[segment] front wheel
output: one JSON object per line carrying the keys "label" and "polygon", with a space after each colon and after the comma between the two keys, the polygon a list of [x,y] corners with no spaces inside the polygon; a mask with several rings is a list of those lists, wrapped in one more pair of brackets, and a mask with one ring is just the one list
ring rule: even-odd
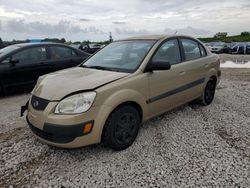
{"label": "front wheel", "polygon": [[213,100],[215,95],[216,85],[216,80],[215,80],[211,78],[207,83],[202,95],[200,99],[201,102],[203,106],[209,105],[211,104]]}
{"label": "front wheel", "polygon": [[0,83],[0,96],[4,96],[4,94],[5,94],[3,85]]}
{"label": "front wheel", "polygon": [[125,106],[121,106],[114,110],[108,119],[105,125],[104,133],[103,138],[103,142],[105,145],[110,147],[115,150],[122,150],[128,148],[133,143],[137,136],[140,124],[140,116],[137,110],[137,109],[132,106],[128,105],[123,105]]}

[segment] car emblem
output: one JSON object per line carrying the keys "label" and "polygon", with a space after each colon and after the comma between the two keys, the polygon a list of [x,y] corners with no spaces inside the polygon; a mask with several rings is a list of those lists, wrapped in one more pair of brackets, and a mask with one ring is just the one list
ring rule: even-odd
{"label": "car emblem", "polygon": [[33,106],[36,107],[38,107],[39,103],[40,102],[36,101],[34,103],[33,101]]}

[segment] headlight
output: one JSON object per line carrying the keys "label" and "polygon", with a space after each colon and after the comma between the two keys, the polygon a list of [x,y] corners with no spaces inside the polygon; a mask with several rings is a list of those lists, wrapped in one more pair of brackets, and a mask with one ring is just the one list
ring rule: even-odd
{"label": "headlight", "polygon": [[56,106],[55,113],[58,114],[77,114],[85,112],[91,107],[95,98],[96,94],[96,92],[85,92],[87,93],[82,93],[73,95],[66,98],[59,102],[60,103]]}

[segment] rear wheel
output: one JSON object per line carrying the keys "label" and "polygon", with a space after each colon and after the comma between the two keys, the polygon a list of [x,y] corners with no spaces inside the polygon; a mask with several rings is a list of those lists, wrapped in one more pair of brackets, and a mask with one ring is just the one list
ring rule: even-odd
{"label": "rear wheel", "polygon": [[128,105],[123,105],[125,106],[121,106],[116,109],[112,113],[108,119],[105,126],[103,138],[103,142],[105,145],[110,147],[115,150],[122,150],[128,148],[133,143],[137,136],[140,124],[140,116],[137,110],[137,109],[132,106]]}
{"label": "rear wheel", "polygon": [[211,104],[214,98],[215,94],[216,84],[216,80],[212,78],[210,78],[210,79],[207,83],[202,96],[200,99],[200,100],[202,104],[203,105],[205,106]]}

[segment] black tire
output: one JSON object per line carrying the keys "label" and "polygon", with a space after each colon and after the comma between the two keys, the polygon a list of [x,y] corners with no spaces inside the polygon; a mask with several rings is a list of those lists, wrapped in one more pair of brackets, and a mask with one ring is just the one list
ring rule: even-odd
{"label": "black tire", "polygon": [[200,99],[201,104],[205,106],[210,105],[213,101],[215,95],[216,85],[216,80],[211,78],[210,79],[207,83],[202,95]]}
{"label": "black tire", "polygon": [[139,113],[135,107],[128,105],[123,105],[114,110],[106,122],[103,134],[103,138],[102,140],[104,144],[105,145],[112,148],[113,149],[118,151],[121,150],[128,148],[133,143],[137,136],[139,129],[141,120],[140,117]]}
{"label": "black tire", "polygon": [[4,88],[0,83],[0,96],[4,96],[5,95]]}

